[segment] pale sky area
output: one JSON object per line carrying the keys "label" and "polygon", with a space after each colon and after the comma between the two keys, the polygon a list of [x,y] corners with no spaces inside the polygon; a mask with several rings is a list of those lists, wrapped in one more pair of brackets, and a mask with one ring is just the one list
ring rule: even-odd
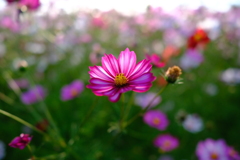
{"label": "pale sky area", "polygon": [[[118,11],[123,12],[127,14],[143,12],[145,11],[147,6],[150,5],[156,7],[162,7],[163,9],[168,11],[173,9],[179,6],[185,6],[192,9],[197,8],[202,5],[205,6],[210,9],[216,11],[227,11],[230,7],[230,6],[234,4],[236,5],[240,5],[240,0],[141,0],[123,0],[119,1],[107,0],[83,0],[85,1],[77,0],[41,0],[42,5],[41,10],[42,11],[46,11],[48,7],[50,2],[52,2],[55,4],[55,8],[59,8],[64,10],[67,12],[75,11],[81,8],[95,9],[96,8],[105,11],[112,9],[114,9]],[[0,0],[0,9],[2,9],[6,4],[4,0]]]}

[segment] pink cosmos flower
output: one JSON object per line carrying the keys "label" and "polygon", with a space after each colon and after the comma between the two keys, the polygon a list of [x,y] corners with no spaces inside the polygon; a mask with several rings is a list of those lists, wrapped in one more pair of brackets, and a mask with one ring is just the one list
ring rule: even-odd
{"label": "pink cosmos flower", "polygon": [[17,148],[21,149],[21,150],[25,148],[27,144],[29,144],[32,138],[33,137],[27,134],[23,134],[22,132],[19,137],[15,137],[9,144],[10,147]]}
{"label": "pink cosmos flower", "polygon": [[83,91],[84,87],[84,83],[82,81],[76,80],[71,83],[72,84],[66,85],[64,86],[61,91],[61,99],[64,101],[70,100],[76,97],[77,96]]}
{"label": "pink cosmos flower", "polygon": [[196,155],[198,156],[199,160],[228,160],[227,153],[227,146],[224,140],[221,139],[219,140],[206,139],[205,141],[200,141],[197,146],[196,151]]}
{"label": "pink cosmos flower", "polygon": [[22,93],[21,98],[21,100],[24,104],[29,105],[35,103],[44,99],[46,95],[45,90],[42,86],[38,85],[36,85],[36,86],[30,89],[26,92]]}
{"label": "pink cosmos flower", "polygon": [[0,27],[9,29],[14,32],[18,32],[20,28],[19,24],[15,22],[12,18],[5,16],[7,17],[3,17],[0,21]]}
{"label": "pink cosmos flower", "polygon": [[169,123],[169,122],[166,115],[162,112],[157,110],[151,110],[147,112],[146,112],[143,117],[145,123],[152,127],[157,128],[159,130],[165,130]]}
{"label": "pink cosmos flower", "polygon": [[111,102],[117,102],[119,99],[122,93],[132,90],[136,92],[146,92],[153,85],[150,83],[156,79],[151,72],[152,66],[150,63],[150,61],[145,59],[136,64],[136,60],[137,60],[135,52],[129,50],[127,47],[126,50],[121,52],[119,58],[115,58],[112,54],[105,54],[102,58],[102,66],[96,66],[90,67],[89,75],[90,73],[90,84],[86,87],[92,89],[93,93],[98,96],[108,96]]}
{"label": "pink cosmos flower", "polygon": [[160,61],[160,56],[154,53],[155,54],[148,55],[150,54],[146,54],[146,58],[151,61],[151,63],[155,66],[159,68],[161,68],[165,66],[165,63]]}
{"label": "pink cosmos flower", "polygon": [[154,145],[162,150],[162,151],[167,152],[172,150],[178,147],[179,145],[179,140],[175,137],[169,134],[162,134],[164,135],[159,135],[154,141]]}

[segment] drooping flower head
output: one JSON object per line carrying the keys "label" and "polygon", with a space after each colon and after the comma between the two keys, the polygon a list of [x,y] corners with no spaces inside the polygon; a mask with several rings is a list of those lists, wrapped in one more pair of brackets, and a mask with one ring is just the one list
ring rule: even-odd
{"label": "drooping flower head", "polygon": [[150,63],[150,61],[145,59],[136,64],[137,59],[134,51],[131,51],[127,48],[126,50],[121,52],[119,58],[115,58],[112,54],[105,54],[102,58],[102,66],[96,66],[90,67],[89,75],[90,73],[90,84],[86,88],[92,89],[93,93],[98,96],[108,96],[110,101],[114,102],[118,101],[122,93],[126,92],[131,90],[137,92],[146,92],[152,86],[151,82],[155,80],[155,78],[151,72],[152,66]]}
{"label": "drooping flower head", "polygon": [[83,82],[79,80],[76,80],[74,81],[68,85],[66,85],[62,88],[61,93],[61,99],[64,101],[70,100],[78,96],[84,89],[84,84]]}
{"label": "drooping flower head", "polygon": [[198,156],[199,160],[228,160],[227,153],[227,146],[224,140],[216,140],[216,141],[211,139],[207,139],[204,141],[200,141],[197,146],[196,151],[196,155]]}
{"label": "drooping flower head", "polygon": [[143,117],[145,123],[152,127],[157,128],[159,130],[165,130],[169,123],[169,122],[166,115],[162,112],[158,110],[151,110],[147,112],[146,112]]}
{"label": "drooping flower head", "polygon": [[10,147],[16,148],[23,149],[25,148],[27,144],[29,144],[32,138],[33,137],[28,134],[22,134],[24,133],[20,134],[20,136],[14,138],[9,144]]}
{"label": "drooping flower head", "polygon": [[199,45],[203,45],[207,44],[210,40],[207,34],[204,30],[200,29],[196,29],[194,33],[188,38],[188,48],[193,48],[191,49],[198,47]]}
{"label": "drooping flower head", "polygon": [[166,152],[170,151],[178,147],[179,145],[179,140],[175,137],[169,134],[162,134],[164,135],[159,135],[154,141],[154,145],[160,149],[161,151]]}
{"label": "drooping flower head", "polygon": [[32,87],[34,88],[30,88],[27,92],[22,93],[21,97],[21,101],[25,104],[29,105],[40,101],[44,99],[46,95],[45,91],[43,87],[39,85],[36,86]]}
{"label": "drooping flower head", "polygon": [[161,61],[159,60],[161,60],[159,55],[158,55],[154,53],[155,54],[148,55],[150,54],[146,54],[146,58],[149,60],[150,60],[151,63],[158,68],[161,68],[165,66],[165,63]]}

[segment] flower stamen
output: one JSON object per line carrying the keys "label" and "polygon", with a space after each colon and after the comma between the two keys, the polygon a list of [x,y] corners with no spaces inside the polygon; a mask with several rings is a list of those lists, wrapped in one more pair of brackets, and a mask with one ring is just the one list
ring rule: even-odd
{"label": "flower stamen", "polygon": [[153,121],[154,126],[155,125],[159,125],[160,123],[160,122],[159,118],[154,118]]}
{"label": "flower stamen", "polygon": [[122,86],[126,84],[127,84],[128,80],[124,75],[123,73],[120,73],[116,75],[114,81],[116,86]]}
{"label": "flower stamen", "polygon": [[77,95],[78,93],[79,92],[75,89],[72,89],[71,92],[71,94],[73,97]]}
{"label": "flower stamen", "polygon": [[211,159],[216,160],[218,159],[218,155],[216,153],[212,153],[211,155]]}

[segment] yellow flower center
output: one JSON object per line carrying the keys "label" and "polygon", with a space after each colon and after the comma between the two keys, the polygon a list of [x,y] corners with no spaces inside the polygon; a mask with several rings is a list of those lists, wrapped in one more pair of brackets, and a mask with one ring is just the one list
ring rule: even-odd
{"label": "yellow flower center", "polygon": [[229,152],[229,155],[233,157],[234,156],[238,153],[233,149],[232,148]]}
{"label": "yellow flower center", "polygon": [[216,160],[218,159],[218,155],[216,153],[212,153],[211,155],[211,159]]}
{"label": "yellow flower center", "polygon": [[196,41],[200,41],[202,39],[202,35],[200,34],[196,34],[195,36],[194,34],[194,38]]}
{"label": "yellow flower center", "polygon": [[73,97],[77,95],[78,93],[79,92],[75,89],[72,89],[71,92],[71,94]]}
{"label": "yellow flower center", "polygon": [[120,73],[116,75],[114,81],[116,86],[122,86],[126,84],[127,84],[128,80],[124,75],[123,73]]}
{"label": "yellow flower center", "polygon": [[167,148],[171,146],[171,142],[167,140],[168,141],[165,141],[163,145],[165,149],[166,148]]}
{"label": "yellow flower center", "polygon": [[153,121],[154,126],[155,125],[159,125],[160,123],[160,122],[159,118],[154,118]]}

